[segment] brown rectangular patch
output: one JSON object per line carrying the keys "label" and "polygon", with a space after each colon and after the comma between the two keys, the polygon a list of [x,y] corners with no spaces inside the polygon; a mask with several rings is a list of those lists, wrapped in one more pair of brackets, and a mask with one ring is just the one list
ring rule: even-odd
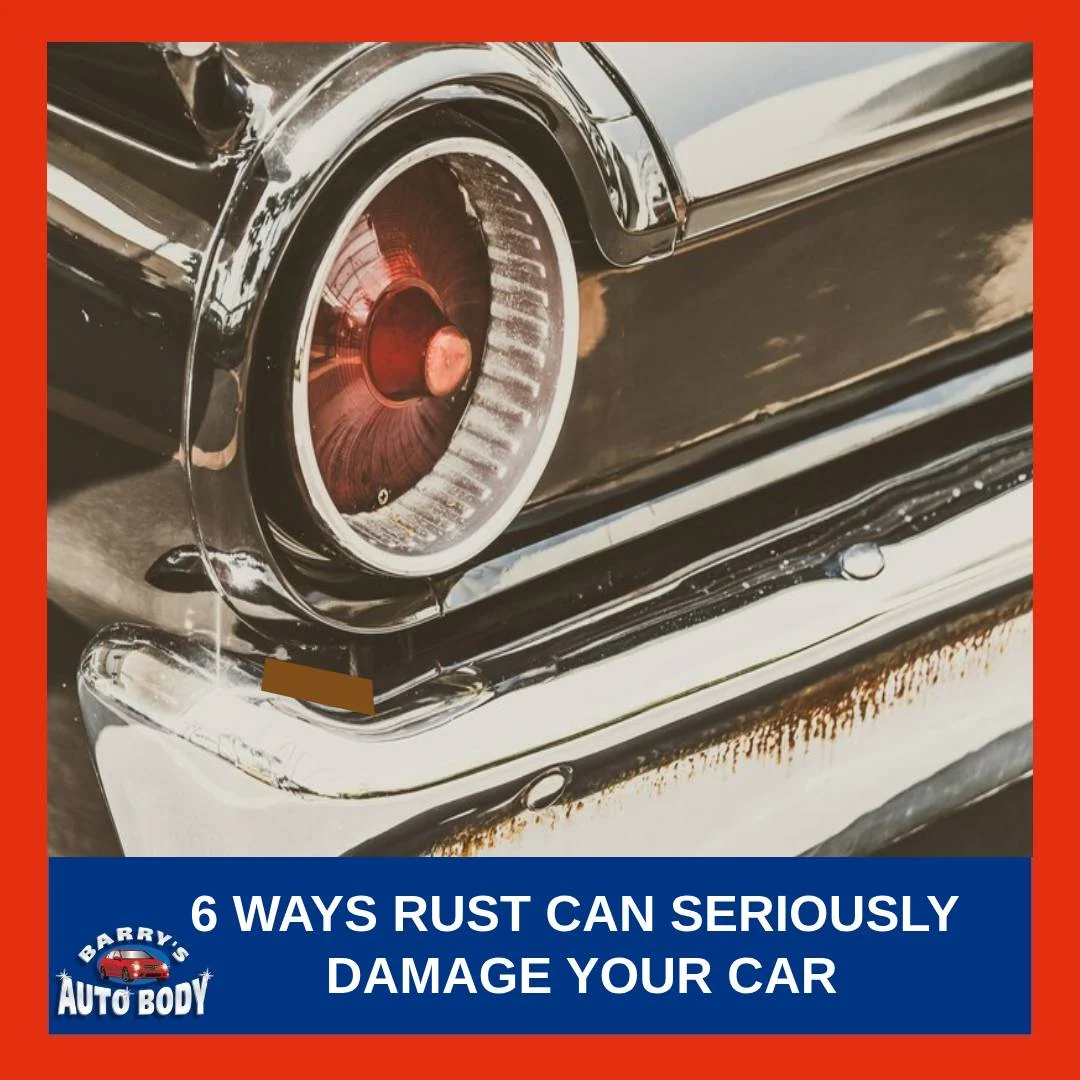
{"label": "brown rectangular patch", "polygon": [[373,681],[369,679],[266,657],[261,685],[262,691],[369,715],[375,714]]}

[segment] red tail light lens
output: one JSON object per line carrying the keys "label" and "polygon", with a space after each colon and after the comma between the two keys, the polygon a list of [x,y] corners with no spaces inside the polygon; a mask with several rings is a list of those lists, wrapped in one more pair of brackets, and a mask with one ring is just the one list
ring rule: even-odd
{"label": "red tail light lens", "polygon": [[309,423],[318,467],[335,508],[349,515],[387,505],[425,476],[446,449],[467,402],[473,355],[481,356],[488,320],[490,272],[484,239],[452,171],[444,163],[429,161],[415,166],[384,189],[354,223],[335,252],[316,310],[308,370]]}
{"label": "red tail light lens", "polygon": [[373,568],[400,575],[429,574],[456,566],[491,542],[526,501],[552,450],[568,401],[577,345],[576,275],[564,225],[542,183],[518,157],[493,143],[465,138],[440,141],[400,159],[359,199],[334,236],[317,272],[299,342],[292,410],[300,468],[314,509],[323,525],[346,552]]}

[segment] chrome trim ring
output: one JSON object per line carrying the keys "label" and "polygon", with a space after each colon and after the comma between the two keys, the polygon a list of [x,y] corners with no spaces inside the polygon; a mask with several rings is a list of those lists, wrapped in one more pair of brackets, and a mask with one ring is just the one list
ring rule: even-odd
{"label": "chrome trim ring", "polygon": [[671,253],[676,230],[674,206],[650,200],[650,226],[640,233],[629,226],[640,218],[626,192],[652,191],[643,170],[655,161],[655,151],[645,156],[629,117],[608,123],[594,118],[611,112],[599,98],[582,99],[562,69],[538,61],[535,50],[504,43],[457,42],[433,50],[429,43],[383,42],[329,53],[323,71],[278,103],[253,130],[254,145],[237,161],[231,189],[196,278],[195,321],[188,353],[181,451],[189,482],[193,519],[207,572],[238,620],[269,636],[291,640],[309,635],[311,621],[346,632],[389,633],[437,617],[440,608],[429,583],[420,579],[397,579],[396,587],[374,588],[361,571],[342,582],[311,576],[279,538],[252,493],[246,401],[256,360],[252,346],[285,253],[300,223],[341,163],[355,154],[375,155],[374,143],[404,125],[460,103],[483,101],[553,135],[577,180],[599,250],[617,266]]}
{"label": "chrome trim ring", "polygon": [[[344,552],[372,570],[400,577],[420,577],[446,572],[476,556],[501,534],[528,499],[551,455],[568,406],[576,362],[578,330],[576,271],[568,235],[555,204],[539,177],[515,153],[485,139],[460,137],[433,141],[398,158],[354,202],[325,249],[306,302],[292,370],[291,411],[297,459],[308,498],[320,523]],[[318,465],[309,419],[308,372],[316,312],[335,258],[350,231],[381,191],[412,167],[435,158],[444,159],[456,175],[482,231],[491,264],[491,302],[487,338],[472,394],[448,447],[427,475],[392,503],[369,511],[345,514],[336,507]]]}

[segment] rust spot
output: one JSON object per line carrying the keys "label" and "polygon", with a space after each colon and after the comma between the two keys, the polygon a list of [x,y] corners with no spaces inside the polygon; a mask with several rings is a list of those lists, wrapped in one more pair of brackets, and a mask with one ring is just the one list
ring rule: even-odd
{"label": "rust spot", "polygon": [[829,676],[773,702],[711,724],[692,738],[635,753],[633,765],[605,776],[603,782],[544,812],[530,812],[517,807],[438,842],[430,849],[434,854],[475,855],[510,842],[528,830],[543,826],[552,832],[585,808],[586,802],[601,803],[617,788],[636,777],[647,776],[655,794],[700,772],[737,771],[742,764],[765,758],[784,765],[819,741],[834,741],[880,711],[888,703],[913,702],[924,687],[938,685],[943,671],[954,667],[964,677],[963,661],[989,667],[1008,642],[1007,624],[1032,610],[1032,595],[1029,590],[988,609],[967,614],[911,638],[874,656],[854,662]]}

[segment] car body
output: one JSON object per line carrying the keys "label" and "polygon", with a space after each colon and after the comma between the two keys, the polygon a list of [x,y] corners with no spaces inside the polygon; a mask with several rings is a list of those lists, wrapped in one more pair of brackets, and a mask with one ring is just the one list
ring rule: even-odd
{"label": "car body", "polygon": [[104,979],[119,979],[125,982],[133,982],[150,979],[163,982],[169,978],[169,969],[167,963],[144,949],[132,948],[113,948],[97,960],[99,978]]}
{"label": "car body", "polygon": [[[49,58],[49,570],[51,614],[84,628],[78,702],[122,848],[132,854],[553,853],[782,854],[867,852],[1030,774],[1031,765],[1031,46],[1024,43],[375,43],[52,46]],[[423,479],[363,488],[364,506],[338,503],[314,419],[316,347],[338,255],[364,221],[392,211],[390,195],[428,166],[452,173],[486,246],[485,321],[448,399],[468,411]],[[261,693],[259,664],[268,655],[374,679],[377,715],[364,717]],[[511,354],[537,411],[479,385]],[[365,354],[363,387],[390,411],[401,405]],[[496,443],[463,443],[468,424],[503,432]],[[335,351],[349,348],[348,319],[335,329]]]}

